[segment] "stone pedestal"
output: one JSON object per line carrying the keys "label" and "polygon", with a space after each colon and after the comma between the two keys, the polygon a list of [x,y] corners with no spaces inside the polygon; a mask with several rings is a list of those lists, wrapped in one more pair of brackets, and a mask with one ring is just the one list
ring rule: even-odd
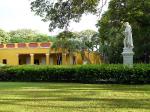
{"label": "stone pedestal", "polygon": [[133,57],[134,53],[132,49],[133,48],[124,48],[123,51],[122,56],[123,54],[123,64],[126,65],[131,65],[132,67],[133,63]]}

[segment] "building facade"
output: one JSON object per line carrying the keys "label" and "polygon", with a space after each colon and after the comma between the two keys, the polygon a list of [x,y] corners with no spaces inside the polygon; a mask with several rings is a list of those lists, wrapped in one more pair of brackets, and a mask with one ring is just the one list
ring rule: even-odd
{"label": "building facade", "polygon": [[[18,43],[4,44],[0,44],[0,63],[10,65],[20,65],[29,64],[34,65],[32,64],[43,65],[67,65],[78,64],[82,64],[84,63],[83,58],[80,53],[75,53],[71,54],[67,53],[63,53],[61,49],[59,49],[56,51],[55,49],[51,48],[52,44],[51,42],[48,42],[44,43]],[[88,61],[92,64],[99,64],[102,62],[102,58],[97,54],[93,52],[90,53],[86,51],[84,53],[84,60],[86,60]]]}

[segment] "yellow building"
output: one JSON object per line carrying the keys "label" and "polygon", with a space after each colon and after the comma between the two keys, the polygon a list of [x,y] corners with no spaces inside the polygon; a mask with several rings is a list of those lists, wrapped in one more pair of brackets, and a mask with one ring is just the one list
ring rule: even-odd
{"label": "yellow building", "polygon": [[[5,44],[0,44],[0,63],[11,65],[17,65],[30,64],[47,65],[60,65],[79,64],[83,64],[83,62],[82,57],[80,53],[75,53],[71,54],[67,53],[63,53],[61,49],[57,50],[51,48],[52,44],[51,42],[48,42],[44,43],[23,43]],[[102,59],[101,58],[99,55],[94,52],[90,53],[85,51],[84,54],[84,60],[87,60],[89,63],[94,64],[100,64]]]}

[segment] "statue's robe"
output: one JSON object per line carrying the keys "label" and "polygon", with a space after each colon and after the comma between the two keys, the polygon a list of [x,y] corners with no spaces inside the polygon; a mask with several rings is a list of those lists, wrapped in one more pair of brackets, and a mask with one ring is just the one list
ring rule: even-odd
{"label": "statue's robe", "polygon": [[127,47],[129,47],[133,48],[133,43],[132,34],[132,30],[130,25],[127,25],[125,31],[126,41]]}

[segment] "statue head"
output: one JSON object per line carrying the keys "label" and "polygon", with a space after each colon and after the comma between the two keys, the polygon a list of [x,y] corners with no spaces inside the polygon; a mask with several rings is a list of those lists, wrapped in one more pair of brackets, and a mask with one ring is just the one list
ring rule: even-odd
{"label": "statue head", "polygon": [[128,26],[129,24],[129,22],[125,22],[124,25],[124,26]]}

